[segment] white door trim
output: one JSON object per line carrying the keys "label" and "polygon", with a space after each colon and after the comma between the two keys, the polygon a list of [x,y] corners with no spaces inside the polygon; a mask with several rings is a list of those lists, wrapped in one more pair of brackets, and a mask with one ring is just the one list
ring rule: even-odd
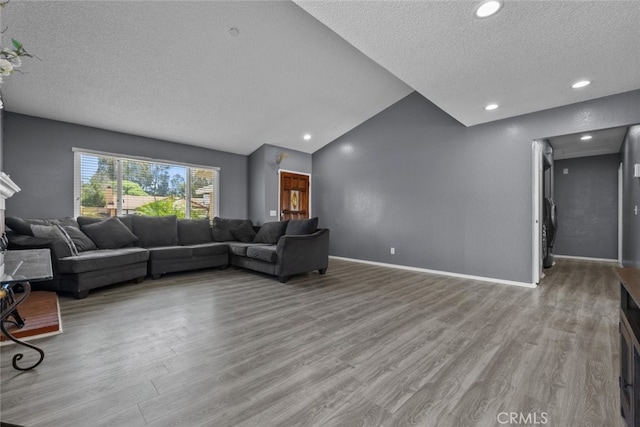
{"label": "white door trim", "polygon": [[623,264],[623,163],[621,162],[618,169],[618,261],[621,267]]}
{"label": "white door trim", "polygon": [[541,245],[542,235],[542,201],[543,193],[542,182],[543,164],[542,141],[538,140],[534,140],[532,144],[532,176],[533,182],[532,195],[532,205],[533,209],[532,216],[532,230],[533,252],[532,261],[533,283],[539,285],[542,275],[542,249]]}

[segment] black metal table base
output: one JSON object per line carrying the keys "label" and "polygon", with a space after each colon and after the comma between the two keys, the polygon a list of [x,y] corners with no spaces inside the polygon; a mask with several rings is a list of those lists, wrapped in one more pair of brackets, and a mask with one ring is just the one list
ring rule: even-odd
{"label": "black metal table base", "polygon": [[[20,328],[24,326],[24,321],[18,313],[17,308],[30,294],[30,286],[29,282],[22,283],[23,291],[17,298],[11,287],[6,285],[3,286],[4,296],[1,301],[2,309],[2,314],[0,322],[0,329],[7,338],[15,343],[28,347],[38,352],[40,356],[38,361],[33,365],[26,367],[21,367],[16,363],[21,360],[24,356],[21,352],[13,356],[12,363],[13,367],[17,370],[24,371],[30,370],[36,367],[43,361],[45,354],[43,350],[33,345],[20,340],[14,337],[7,329],[7,323],[12,323]],[[11,317],[13,321],[8,320]]]}

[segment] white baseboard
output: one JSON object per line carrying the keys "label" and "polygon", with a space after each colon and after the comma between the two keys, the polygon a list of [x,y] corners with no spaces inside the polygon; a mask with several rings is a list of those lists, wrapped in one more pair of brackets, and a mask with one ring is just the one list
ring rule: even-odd
{"label": "white baseboard", "polygon": [[597,258],[591,257],[572,256],[566,255],[561,255],[553,254],[554,258],[579,260],[590,261],[596,262],[619,263],[618,259]]}
{"label": "white baseboard", "polygon": [[329,258],[366,264],[392,268],[405,270],[453,277],[479,281],[523,287],[530,288],[536,288],[537,284],[514,281],[463,274],[441,271],[415,267],[371,261],[335,256],[330,256]]}

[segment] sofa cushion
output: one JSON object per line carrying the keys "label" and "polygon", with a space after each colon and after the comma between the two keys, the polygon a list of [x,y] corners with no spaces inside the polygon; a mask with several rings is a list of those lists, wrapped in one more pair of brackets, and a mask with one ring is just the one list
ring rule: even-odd
{"label": "sofa cushion", "polygon": [[264,243],[273,244],[277,243],[280,237],[285,234],[285,233],[289,220],[284,221],[268,222],[262,225],[262,226],[254,238],[254,242],[259,243]]}
{"label": "sofa cushion", "polygon": [[193,251],[190,247],[178,246],[167,246],[163,247],[157,247],[149,248],[149,260],[162,260],[182,258],[189,258],[193,255]]}
{"label": "sofa cushion", "polygon": [[232,242],[228,242],[228,248],[230,253],[234,255],[241,256],[246,256],[247,250],[247,248],[254,245],[253,243]]}
{"label": "sofa cushion", "polygon": [[60,240],[64,242],[68,247],[70,251],[71,255],[78,255],[78,251],[73,241],[62,227],[58,225],[40,225],[32,224],[31,227],[32,234],[34,237],[47,239],[50,240]]}
{"label": "sofa cushion", "polygon": [[252,246],[247,249],[247,257],[267,262],[274,263],[277,261],[276,245],[270,245],[268,246]]}
{"label": "sofa cushion", "polygon": [[61,258],[57,263],[59,273],[74,274],[112,268],[147,261],[150,253],[144,248],[128,247],[130,248],[112,249],[104,249],[82,252],[77,256]]}
{"label": "sofa cushion", "polygon": [[256,234],[251,223],[252,222],[244,222],[236,228],[231,229],[230,232],[237,241],[246,243],[253,242]]}
{"label": "sofa cushion", "polygon": [[228,244],[219,242],[213,242],[209,243],[205,243],[187,246],[192,249],[194,257],[201,256],[213,256],[228,253],[229,249]]}
{"label": "sofa cushion", "polygon": [[6,217],[5,221],[5,225],[18,234],[27,235],[33,236],[33,233],[31,229],[31,225],[26,220],[22,218],[12,217]]}
{"label": "sofa cushion", "polygon": [[138,238],[137,245],[144,248],[178,245],[179,241],[178,236],[177,218],[174,214],[173,216],[154,217],[146,216],[133,216],[133,232]]}
{"label": "sofa cushion", "polygon": [[[77,222],[80,228],[86,225],[96,223],[104,220],[104,218],[94,217],[88,217],[80,216],[77,218]],[[118,219],[131,231],[134,229],[132,223],[133,219],[133,215],[127,215],[125,216],[119,216]]]}
{"label": "sofa cushion", "polygon": [[179,245],[189,245],[212,242],[213,240],[211,224],[208,219],[181,219],[177,221]]}
{"label": "sofa cushion", "polygon": [[300,220],[289,220],[286,230],[285,235],[306,235],[311,234],[317,231],[318,221],[318,217],[313,217],[315,218]]}
{"label": "sofa cushion", "polygon": [[133,234],[117,217],[112,217],[105,220],[82,226],[81,229],[100,249],[116,249],[125,247],[137,241],[138,237]]}
{"label": "sofa cushion", "polygon": [[78,252],[80,252],[97,249],[96,244],[84,233],[79,228],[71,226],[61,226],[66,231],[68,235],[72,240]]}
{"label": "sofa cushion", "polygon": [[213,237],[214,241],[236,241],[236,239],[231,232],[231,230],[239,228],[245,224],[252,226],[252,222],[250,220],[236,219],[227,219],[223,218],[215,217],[213,223]]}
{"label": "sofa cushion", "polygon": [[79,225],[75,219],[71,217],[56,218],[48,219],[26,219],[14,217],[6,217],[5,222],[6,226],[12,230],[20,234],[29,235],[33,236],[31,225],[44,225],[53,226],[57,225],[66,226],[72,226],[79,227]]}

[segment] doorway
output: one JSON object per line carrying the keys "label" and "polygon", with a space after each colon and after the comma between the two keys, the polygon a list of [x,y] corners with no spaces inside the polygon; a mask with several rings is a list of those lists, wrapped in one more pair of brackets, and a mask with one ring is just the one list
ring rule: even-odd
{"label": "doorway", "polygon": [[310,212],[311,208],[310,201],[310,175],[291,171],[279,170],[279,198],[280,220],[301,219],[306,219],[310,218]]}
{"label": "doorway", "polygon": [[550,193],[558,207],[558,230],[554,250],[556,258],[572,258],[602,261],[618,261],[621,255],[622,223],[620,216],[622,199],[620,189],[622,183],[620,165],[620,150],[629,126],[605,129],[551,137],[544,140],[549,144],[552,151],[551,162],[555,171],[547,175],[542,153],[537,153],[534,146],[534,280],[544,278],[544,273],[539,266],[543,234],[535,222],[541,216],[535,202],[541,198],[545,192]]}

